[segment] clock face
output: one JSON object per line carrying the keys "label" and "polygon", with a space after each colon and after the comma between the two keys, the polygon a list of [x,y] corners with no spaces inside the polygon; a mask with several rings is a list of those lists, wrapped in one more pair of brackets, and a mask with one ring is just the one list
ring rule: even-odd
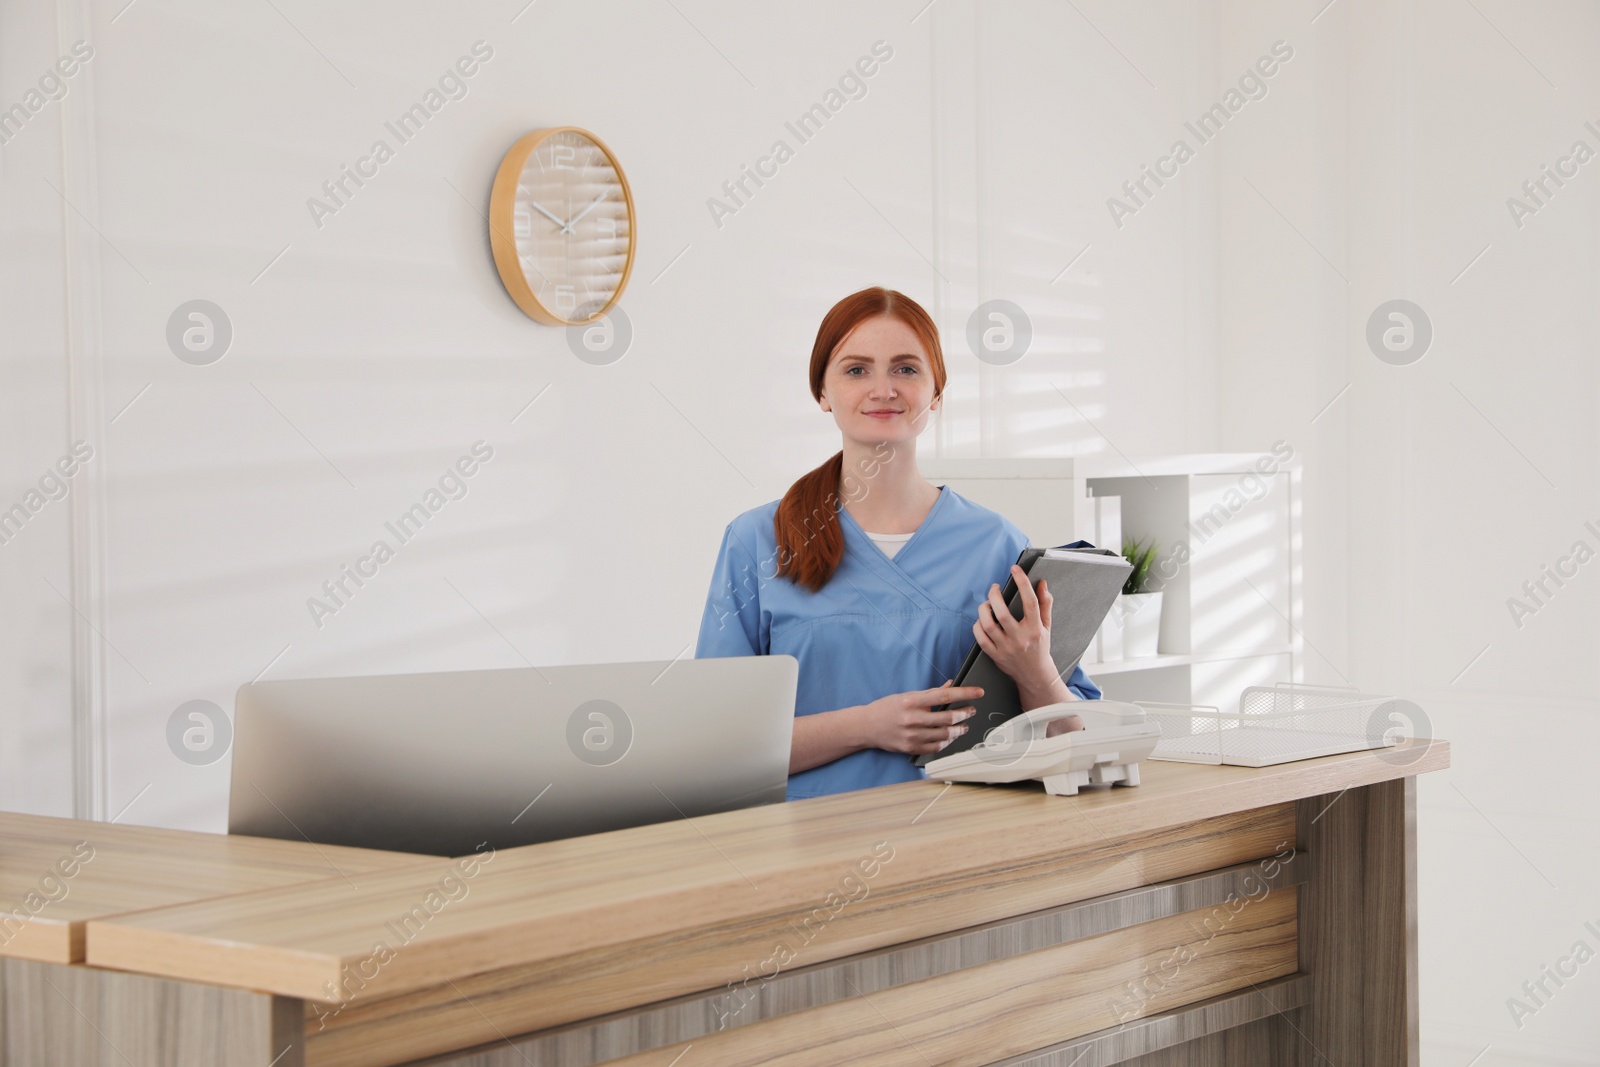
{"label": "clock face", "polygon": [[553,325],[584,323],[601,317],[621,295],[631,272],[634,246],[633,205],[626,178],[606,147],[589,133],[572,127],[536,131],[520,140],[502,161],[491,198],[490,224],[491,244],[503,283],[521,308],[536,320]]}

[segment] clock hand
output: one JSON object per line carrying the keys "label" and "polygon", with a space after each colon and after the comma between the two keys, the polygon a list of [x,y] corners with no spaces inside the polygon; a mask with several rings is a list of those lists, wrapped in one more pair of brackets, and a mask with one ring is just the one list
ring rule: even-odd
{"label": "clock hand", "polygon": [[573,232],[570,227],[600,203],[608,197],[610,191],[606,191],[597,196],[591,203],[566,223],[564,229],[569,233]]}
{"label": "clock hand", "polygon": [[565,230],[568,224],[538,203],[530,200],[529,204]]}

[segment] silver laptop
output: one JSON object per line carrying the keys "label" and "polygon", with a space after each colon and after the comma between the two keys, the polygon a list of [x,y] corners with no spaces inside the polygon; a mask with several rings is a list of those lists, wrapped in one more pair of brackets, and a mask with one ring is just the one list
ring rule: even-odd
{"label": "silver laptop", "polygon": [[757,656],[259,682],[237,691],[229,819],[229,833],[447,856],[466,855],[486,843],[495,849],[784,801],[799,667],[792,655]]}

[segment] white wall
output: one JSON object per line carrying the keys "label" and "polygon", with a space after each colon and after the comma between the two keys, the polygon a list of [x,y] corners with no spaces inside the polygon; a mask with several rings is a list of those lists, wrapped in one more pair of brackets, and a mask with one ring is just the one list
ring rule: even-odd
{"label": "white wall", "polygon": [[[1173,107],[1208,95],[1215,10],[1197,2],[1156,20],[1098,13],[1100,27],[1138,52],[1137,68],[1066,5],[955,2],[789,9],[653,3],[352,7],[59,0],[58,8],[0,3],[0,101],[13,102],[80,36],[95,49],[68,89],[0,151],[7,271],[7,503],[80,435],[96,449],[65,502],[52,505],[0,551],[0,574],[9,602],[0,800],[6,807],[210,829],[223,826],[228,761],[187,767],[167,749],[166,720],[183,701],[205,698],[229,709],[235,688],[252,678],[675,657],[693,640],[721,527],[737,512],[775,498],[837,447],[837,432],[808,396],[805,367],[819,318],[838,297],[869,283],[899,287],[929,305],[944,327],[951,377],[944,418],[922,443],[928,455],[1051,455],[1211,450],[1215,444],[1215,160],[1202,160],[1121,234],[1110,225],[1104,202],[1172,126]],[[492,267],[482,212],[499,155],[525,130],[567,122],[596,131],[621,158],[637,198],[640,255],[623,305],[637,332],[630,354],[607,368],[576,360],[562,331],[531,323],[507,298]],[[305,604],[478,439],[496,452],[471,486],[319,629]],[[495,50],[468,87],[319,229],[305,203],[479,39]],[[878,39],[895,53],[816,138],[719,228],[706,201],[760,155]],[[1018,301],[1034,318],[1034,350],[1014,367],[980,366],[964,342],[970,311],[991,296]],[[229,353],[210,367],[180,363],[164,340],[169,314],[196,297],[220,304],[235,328]],[[87,754],[73,807],[73,729]]]}
{"label": "white wall", "polygon": [[[0,108],[12,104],[80,37],[96,55],[0,153],[0,508],[82,437],[96,456],[0,555],[0,807],[216,830],[222,826],[228,762],[188,767],[165,744],[172,709],[198,697],[226,706],[251,678],[678,656],[693,638],[721,525],[831,454],[838,436],[805,391],[806,358],[821,314],[862,284],[891,284],[925,301],[943,326],[952,377],[944,418],[922,443],[927,454],[1003,456],[1258,450],[1285,439],[1304,463],[1307,676],[1406,694],[1455,745],[1455,769],[1423,780],[1420,818],[1425,1062],[1442,1064],[1594,1063],[1600,975],[1587,968],[1518,1029],[1505,1002],[1586,934],[1600,871],[1593,855],[1597,563],[1517,629],[1504,602],[1600,520],[1596,490],[1596,167],[1590,164],[1519,230],[1504,202],[1599,119],[1593,5],[1354,0],[1286,6],[1250,0],[1147,4],[943,1],[785,6],[692,2],[325,5],[0,0]],[[525,130],[566,122],[594,130],[619,154],[638,199],[640,257],[623,305],[637,330],[633,350],[609,368],[578,362],[560,332],[525,319],[499,287],[480,218],[497,158]],[[496,457],[396,560],[319,630],[305,601],[479,438]],[[495,56],[413,142],[319,230],[304,201],[480,38]],[[880,38],[895,58],[741,210],[718,228],[705,203]],[[1296,51],[1226,129],[1119,228],[1105,205],[1278,39]],[[1031,355],[1007,369],[978,365],[962,339],[973,307],[997,296],[1027,308],[1038,332]],[[1379,363],[1364,343],[1367,315],[1393,296],[1418,301],[1437,328],[1432,350],[1411,367]],[[220,303],[236,329],[228,356],[208,368],[179,363],[163,339],[171,310],[194,297]],[[638,589],[639,554],[672,561]]]}
{"label": "white wall", "polygon": [[[1308,677],[1407,695],[1424,709],[1435,734],[1453,741],[1453,769],[1420,780],[1420,930],[1424,1063],[1446,1065],[1592,1064],[1600,1060],[1600,972],[1592,965],[1536,1001],[1521,990],[1583,941],[1599,952],[1596,854],[1597,649],[1600,645],[1600,569],[1587,565],[1519,629],[1506,601],[1581,538],[1600,550],[1597,480],[1596,249],[1600,164],[1590,163],[1518,230],[1505,201],[1580,138],[1600,150],[1584,119],[1600,120],[1600,84],[1593,59],[1600,17],[1593,5],[1340,0],[1312,23],[1324,0],[1287,14],[1272,4],[1224,4],[1222,72],[1236,69],[1263,36],[1288,36],[1300,49],[1267,131],[1230,144],[1222,165],[1222,447],[1265,434],[1307,444],[1307,602],[1348,603],[1348,617],[1308,621]],[[1369,314],[1390,298],[1412,299],[1431,316],[1435,341],[1421,361],[1400,367],[1377,360],[1364,339]],[[1513,1020],[1509,997],[1538,1010]]]}

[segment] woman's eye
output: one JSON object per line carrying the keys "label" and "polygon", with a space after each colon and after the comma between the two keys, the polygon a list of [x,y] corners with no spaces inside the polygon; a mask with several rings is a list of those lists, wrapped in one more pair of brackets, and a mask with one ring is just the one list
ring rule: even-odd
{"label": "woman's eye", "polygon": [[[846,376],[857,376],[856,371],[865,371],[865,368],[859,365],[854,365],[843,370]],[[919,368],[908,364],[903,364],[895,369],[908,371],[913,375],[919,374]]]}

